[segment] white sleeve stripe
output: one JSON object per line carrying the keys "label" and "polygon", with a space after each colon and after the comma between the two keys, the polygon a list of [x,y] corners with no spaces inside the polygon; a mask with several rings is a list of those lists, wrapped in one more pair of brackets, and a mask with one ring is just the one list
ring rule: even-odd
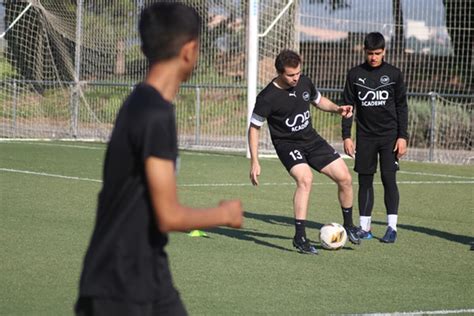
{"label": "white sleeve stripe", "polygon": [[320,101],[322,96],[321,97],[321,93],[318,91],[317,90],[317,95],[315,99],[313,101],[317,104],[319,104]]}
{"label": "white sleeve stripe", "polygon": [[251,122],[253,124],[260,127],[261,126],[264,124],[265,120],[265,118],[258,115],[254,113],[252,113]]}

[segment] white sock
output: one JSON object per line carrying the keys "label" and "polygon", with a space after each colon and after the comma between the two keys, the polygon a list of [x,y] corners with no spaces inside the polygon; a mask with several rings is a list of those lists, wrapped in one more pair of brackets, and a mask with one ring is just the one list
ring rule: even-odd
{"label": "white sock", "polygon": [[398,215],[396,214],[388,214],[387,216],[388,226],[389,226],[394,230],[396,231],[397,229],[397,225]]}
{"label": "white sock", "polygon": [[369,232],[371,228],[371,216],[360,216],[360,225],[362,229],[363,230]]}

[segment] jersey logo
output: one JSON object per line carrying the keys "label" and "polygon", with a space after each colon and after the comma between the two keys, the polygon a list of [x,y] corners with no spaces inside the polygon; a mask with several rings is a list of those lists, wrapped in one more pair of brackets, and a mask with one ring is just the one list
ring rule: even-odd
{"label": "jersey logo", "polygon": [[364,84],[365,84],[366,78],[358,78],[358,80],[362,82]]}
{"label": "jersey logo", "polygon": [[294,92],[290,92],[289,95],[290,96],[292,96],[296,98],[297,96],[296,95],[296,91],[292,91]]}
{"label": "jersey logo", "polygon": [[362,107],[363,106],[384,106],[386,103],[386,101],[389,97],[389,92],[385,90],[382,90],[378,91],[367,91],[363,97],[360,91],[358,93],[358,97],[361,102]]}
{"label": "jersey logo", "polygon": [[390,80],[389,76],[385,75],[383,75],[380,79],[380,81],[382,84],[386,84],[390,82]]}
{"label": "jersey logo", "polygon": [[302,96],[304,101],[309,101],[310,97],[310,96],[309,92],[305,91]]}
{"label": "jersey logo", "polygon": [[285,120],[285,124],[289,127],[290,127],[292,132],[296,132],[302,130],[308,126],[309,122],[310,114],[310,110],[306,111],[302,114],[297,114],[293,119],[291,123],[289,118]]}

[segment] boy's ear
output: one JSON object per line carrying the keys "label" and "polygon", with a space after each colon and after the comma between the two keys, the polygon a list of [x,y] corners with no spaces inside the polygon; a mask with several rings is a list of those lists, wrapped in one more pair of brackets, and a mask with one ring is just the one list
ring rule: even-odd
{"label": "boy's ear", "polygon": [[185,63],[190,63],[194,64],[196,62],[199,49],[198,48],[199,44],[198,44],[197,40],[193,40],[189,41],[183,45],[180,52],[180,56]]}

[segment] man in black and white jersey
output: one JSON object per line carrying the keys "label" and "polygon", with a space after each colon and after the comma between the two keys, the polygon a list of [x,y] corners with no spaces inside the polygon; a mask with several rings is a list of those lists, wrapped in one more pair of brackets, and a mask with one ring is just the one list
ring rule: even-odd
{"label": "man in black and white jersey", "polygon": [[388,226],[384,236],[380,240],[387,243],[394,243],[397,237],[397,229],[399,198],[398,188],[396,182],[396,172],[399,168],[398,160],[406,154],[408,135],[407,131],[408,119],[406,89],[401,71],[383,60],[385,52],[385,41],[382,34],[376,32],[367,34],[364,43],[364,47],[366,55],[366,62],[351,69],[348,73],[344,91],[344,102],[355,107],[355,114],[357,123],[356,134],[356,148],[351,138],[352,118],[342,118],[342,134],[344,141],[344,149],[347,154],[355,158],[355,165],[354,169],[358,174],[359,187],[358,198],[362,239],[372,239],[371,226],[371,215],[374,201],[373,180],[377,167],[377,159],[379,155],[382,184],[384,188],[384,199],[387,215]]}
{"label": "man in black and white jersey", "polygon": [[295,235],[292,243],[301,253],[317,254],[317,249],[306,239],[305,224],[313,176],[311,167],[332,179],[338,186],[338,197],[343,212],[344,226],[352,243],[356,244],[360,243],[358,228],[353,225],[352,218],[352,202],[353,196],[351,175],[345,163],[340,156],[312,127],[309,106],[311,104],[324,111],[338,113],[344,117],[350,117],[352,113],[352,106],[339,106],[322,96],[308,77],[301,75],[301,58],[297,53],[290,50],[284,50],[276,58],[275,65],[278,75],[258,94],[248,133],[251,159],[250,179],[254,185],[258,185],[258,177],[261,173],[261,169],[258,159],[258,145],[259,129],[267,119],[273,144],[279,158],[289,173],[296,180],[296,189],[293,202],[295,221]]}

